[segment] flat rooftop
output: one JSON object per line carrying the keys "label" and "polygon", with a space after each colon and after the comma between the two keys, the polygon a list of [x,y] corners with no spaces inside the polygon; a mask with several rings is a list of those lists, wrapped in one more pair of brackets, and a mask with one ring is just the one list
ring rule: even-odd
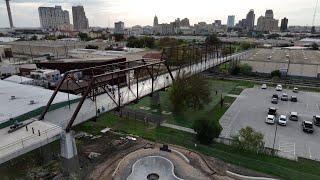
{"label": "flat rooftop", "polygon": [[298,49],[286,49],[275,48],[271,49],[256,49],[252,51],[247,60],[249,61],[264,62],[285,63],[289,63],[290,60],[290,64],[305,64],[316,65],[320,65],[320,51],[308,50],[302,49],[296,50]]}
{"label": "flat rooftop", "polygon": [[[44,107],[47,103],[52,95],[53,91],[39,87],[26,85],[0,80],[0,124],[6,122],[12,118],[17,118],[23,115],[30,113],[34,115],[33,117],[37,116],[42,112],[40,108]],[[53,103],[60,106],[66,106],[68,101],[68,94],[59,92],[56,97]],[[75,100],[81,98],[78,96],[70,94],[70,100]],[[11,96],[15,96],[16,99],[11,100]],[[34,104],[30,104],[30,101],[34,101]]]}

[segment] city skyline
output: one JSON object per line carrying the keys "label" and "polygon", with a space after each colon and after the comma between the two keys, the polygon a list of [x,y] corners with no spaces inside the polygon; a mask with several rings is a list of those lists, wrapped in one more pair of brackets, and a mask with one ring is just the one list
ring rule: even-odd
{"label": "city skyline", "polygon": [[[212,23],[217,19],[222,20],[222,24],[226,24],[228,15],[234,14],[236,18],[235,23],[244,18],[250,9],[254,9],[257,17],[264,14],[267,9],[273,9],[276,20],[286,17],[291,20],[289,25],[312,25],[312,20],[314,12],[315,0],[290,0],[280,2],[275,0],[262,0],[258,2],[251,0],[245,0],[238,2],[235,0],[227,0],[223,2],[204,0],[200,0],[198,4],[176,1],[164,0],[161,4],[153,3],[147,0],[139,0],[135,1],[125,0],[112,0],[108,1],[102,0],[95,0],[89,1],[85,0],[79,1],[74,1],[70,0],[64,1],[60,0],[54,1],[45,1],[14,0],[10,2],[15,27],[40,27],[38,12],[38,7],[43,6],[53,6],[57,5],[62,6],[62,8],[71,12],[74,5],[83,5],[91,26],[113,27],[114,22],[121,21],[125,22],[126,26],[129,27],[136,25],[152,25],[154,15],[157,14],[160,23],[170,22],[177,18],[189,18],[191,26],[197,22],[204,21],[208,23]],[[0,1],[0,27],[9,27],[9,23],[6,10],[5,1]],[[320,25],[320,17],[318,12],[317,15],[315,25]],[[203,4],[208,4],[208,6],[203,6]],[[71,14],[69,19],[72,19]]]}

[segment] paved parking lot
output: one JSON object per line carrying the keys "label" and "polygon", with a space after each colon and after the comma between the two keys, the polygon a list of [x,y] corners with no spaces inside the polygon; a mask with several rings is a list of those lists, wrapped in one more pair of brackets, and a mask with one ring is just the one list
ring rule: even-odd
{"label": "paved parking lot", "polygon": [[[268,108],[272,106],[277,108],[277,117],[280,115],[287,115],[291,112],[294,111],[298,112],[299,118],[299,122],[287,120],[287,126],[278,126],[275,147],[280,151],[280,155],[290,158],[294,158],[297,156],[318,160],[320,161],[320,127],[314,126],[315,130],[313,134],[307,134],[302,131],[301,124],[302,120],[307,120],[312,121],[312,117],[317,114],[320,114],[320,93],[304,92],[294,93],[290,90],[285,90],[282,92],[276,92],[272,86],[265,90],[260,89],[260,87],[255,88],[244,90],[241,94],[224,115],[220,121],[220,123],[224,128],[221,134],[221,137],[229,138],[234,135],[242,128],[249,126],[264,134],[266,146],[272,148],[274,140],[276,125],[269,125],[265,123],[265,118],[267,115]],[[277,105],[271,104],[271,98],[273,94],[277,93],[280,95],[285,92],[290,96],[294,94],[299,98],[297,103],[280,101]]]}

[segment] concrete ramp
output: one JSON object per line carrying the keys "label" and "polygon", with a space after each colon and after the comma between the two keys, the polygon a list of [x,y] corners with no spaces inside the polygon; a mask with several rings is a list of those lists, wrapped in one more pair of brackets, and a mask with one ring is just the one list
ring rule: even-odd
{"label": "concrete ramp", "polygon": [[141,159],[135,162],[132,167],[132,173],[128,176],[127,180],[140,180],[144,179],[153,180],[159,179],[160,180],[181,180],[183,179],[177,177],[174,172],[174,167],[173,163],[169,160],[163,157],[159,156],[149,156]]}

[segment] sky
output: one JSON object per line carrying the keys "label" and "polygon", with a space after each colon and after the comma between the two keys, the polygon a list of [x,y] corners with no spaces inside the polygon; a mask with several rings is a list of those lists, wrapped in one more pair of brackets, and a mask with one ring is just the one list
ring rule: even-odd
{"label": "sky", "polygon": [[[134,25],[153,25],[153,16],[157,15],[160,23],[170,22],[177,18],[182,18],[189,17],[191,25],[203,21],[211,23],[218,19],[226,25],[227,15],[236,15],[236,21],[244,18],[250,9],[255,9],[256,19],[265,13],[265,10],[270,9],[274,11],[275,18],[280,20],[284,17],[289,18],[289,25],[312,25],[313,17],[316,7],[317,0],[222,0],[143,0],[11,0],[10,3],[15,27],[40,27],[38,11],[38,7],[43,6],[51,6],[60,5],[64,10],[68,10],[70,14],[70,19],[72,23],[72,13],[71,9],[73,5],[83,5],[85,9],[89,22],[90,26],[113,27],[115,21],[124,21],[126,27],[130,27]],[[4,0],[0,0],[0,27],[8,27],[9,25],[6,7]],[[316,14],[315,25],[320,25],[320,3],[317,9],[319,12]]]}

